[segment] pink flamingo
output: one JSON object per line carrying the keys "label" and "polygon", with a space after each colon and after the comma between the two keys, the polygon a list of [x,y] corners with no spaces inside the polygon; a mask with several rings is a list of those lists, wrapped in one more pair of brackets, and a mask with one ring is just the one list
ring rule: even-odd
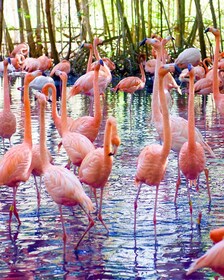
{"label": "pink flamingo", "polygon": [[163,145],[155,144],[150,145],[145,147],[141,152],[138,158],[137,165],[137,169],[135,177],[135,181],[137,185],[138,189],[136,197],[134,203],[134,209],[135,213],[134,220],[134,229],[136,232],[136,225],[137,203],[138,199],[143,182],[144,183],[150,186],[156,186],[156,194],[154,208],[154,213],[153,220],[155,225],[156,221],[156,211],[157,205],[158,191],[160,183],[164,176],[166,170],[167,162],[167,158],[170,152],[171,146],[171,133],[170,128],[169,113],[165,97],[163,81],[166,74],[170,71],[174,71],[174,66],[168,65],[164,65],[159,68],[158,72],[159,86],[159,94],[162,112],[163,130]]}
{"label": "pink flamingo", "polygon": [[[192,65],[188,65],[189,75],[189,87],[188,110],[188,141],[183,144],[180,150],[179,155],[179,163],[180,169],[188,181],[189,179],[190,184],[195,183],[199,176],[202,171],[206,172],[205,173],[209,199],[209,204],[211,201],[211,197],[209,184],[208,179],[208,169],[205,168],[206,160],[205,154],[203,146],[199,142],[195,141],[195,128],[194,105],[194,69]],[[189,188],[188,189],[188,193],[190,209],[192,215],[192,205],[190,197]]]}
{"label": "pink flamingo", "polygon": [[191,65],[196,66],[200,63],[201,59],[201,53],[199,49],[195,48],[188,48],[179,54],[175,61],[175,64],[180,68],[187,68],[188,64],[193,64]]}
{"label": "pink flamingo", "polygon": [[24,110],[25,114],[24,135],[24,139],[22,143],[14,146],[9,149],[4,155],[0,162],[0,186],[5,185],[13,188],[13,203],[10,209],[10,213],[9,224],[11,225],[12,214],[13,212],[20,226],[21,222],[17,211],[16,202],[16,195],[17,189],[21,181],[22,182],[26,182],[30,175],[30,168],[32,157],[32,143],[31,120],[30,106],[29,95],[29,89],[28,89],[30,81],[35,78],[36,75],[41,75],[41,71],[38,70],[32,73],[27,73],[25,77],[24,84]]}
{"label": "pink flamingo", "polygon": [[107,231],[108,233],[108,229],[102,218],[102,209],[103,191],[105,186],[107,182],[112,169],[114,151],[111,150],[112,137],[116,137],[118,141],[117,146],[120,145],[120,139],[117,133],[117,125],[115,117],[110,116],[107,120],[105,129],[104,138],[104,148],[98,148],[88,153],[82,162],[80,166],[78,174],[80,181],[84,183],[89,185],[93,190],[95,197],[97,203],[96,192],[96,188],[100,188],[100,202],[99,207],[98,218]]}
{"label": "pink flamingo", "polygon": [[62,205],[69,206],[74,206],[79,205],[85,213],[89,220],[89,224],[85,231],[77,243],[74,249],[77,249],[80,243],[91,228],[95,224],[89,213],[91,211],[93,211],[93,206],[92,202],[85,192],[80,182],[76,176],[70,171],[63,167],[59,166],[52,165],[49,161],[48,157],[46,144],[45,125],[45,114],[46,98],[44,94],[39,93],[36,95],[40,104],[40,152],[41,158],[44,177],[44,183],[46,187],[47,191],[54,201],[58,204],[59,208],[61,221],[63,230],[63,235],[64,247],[66,242],[67,237],[63,218],[62,211]]}
{"label": "pink flamingo", "polygon": [[9,139],[10,144],[11,144],[11,140],[10,142],[11,137],[16,131],[16,118],[14,114],[11,110],[10,105],[10,97],[9,84],[7,68],[8,68],[8,59],[4,59],[3,64],[4,62],[3,80],[4,100],[4,105],[3,110],[4,111],[0,112],[0,137],[2,138],[3,142],[3,147],[5,147],[4,143],[4,139]]}
{"label": "pink flamingo", "polygon": [[92,142],[85,136],[77,132],[72,132],[68,130],[67,119],[66,97],[66,96],[67,74],[65,72],[57,71],[54,73],[59,76],[62,82],[62,97],[61,118],[61,131],[62,137],[61,144],[59,144],[59,146],[62,144],[71,162],[76,166],[80,166],[81,163],[83,159],[87,154],[89,152],[95,149],[95,148]]}
{"label": "pink flamingo", "polygon": [[220,30],[212,27],[208,27],[205,31],[206,32],[211,32],[215,37],[215,49],[213,67],[213,96],[215,103],[217,109],[221,115],[224,115],[224,95],[222,94],[220,94],[219,88],[218,69],[219,50],[220,46]]}
{"label": "pink flamingo", "polygon": [[37,59],[39,63],[39,68],[38,68],[39,70],[44,71],[49,70],[52,66],[52,59],[46,56],[47,55],[41,55],[43,56],[39,56]]}
{"label": "pink flamingo", "polygon": [[63,59],[63,60],[54,66],[50,73],[51,78],[53,75],[54,77],[55,72],[57,71],[61,71],[67,73],[65,74],[69,74],[71,70],[71,66],[69,61],[65,59]]}

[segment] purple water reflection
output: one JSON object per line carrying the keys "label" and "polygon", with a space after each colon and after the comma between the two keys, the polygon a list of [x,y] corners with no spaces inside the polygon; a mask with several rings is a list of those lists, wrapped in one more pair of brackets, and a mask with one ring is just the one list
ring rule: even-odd
{"label": "purple water reflection", "polygon": [[[223,225],[224,221],[223,198],[224,178],[223,174],[224,138],[224,119],[219,116],[214,109],[211,96],[207,98],[205,106],[200,96],[196,96],[196,124],[216,155],[216,158],[208,158],[207,163],[210,173],[210,179],[212,198],[211,208],[209,207],[204,174],[200,176],[200,194],[198,198],[194,187],[191,191],[193,205],[193,215],[191,224],[185,179],[183,176],[176,207],[173,202],[177,175],[177,155],[171,151],[166,175],[160,186],[157,213],[157,225],[155,229],[152,221],[155,193],[155,188],[144,185],[140,194],[137,215],[137,230],[134,236],[133,224],[134,212],[133,205],[136,193],[136,188],[134,184],[134,176],[136,169],[136,161],[141,149],[146,145],[158,141],[158,137],[154,127],[150,125],[151,95],[143,91],[134,96],[131,116],[128,108],[130,95],[120,93],[115,94],[108,91],[106,97],[103,109],[103,121],[96,145],[102,145],[104,127],[107,116],[112,115],[117,118],[122,143],[114,160],[113,170],[104,193],[103,210],[104,219],[110,230],[109,235],[97,220],[94,227],[80,245],[78,252],[74,252],[74,246],[86,227],[87,221],[81,210],[63,207],[63,211],[68,238],[65,250],[63,249],[62,232],[58,208],[49,196],[43,185],[41,192],[41,206],[38,210],[33,177],[27,182],[19,187],[17,195],[18,208],[22,224],[19,229],[14,219],[10,233],[8,226],[8,213],[12,197],[12,190],[6,187],[1,187],[0,200],[0,279],[176,279],[210,279],[217,274],[206,268],[187,277],[185,276],[186,270],[194,259],[202,255],[212,244],[208,236],[210,229]],[[47,107],[47,144],[54,158],[55,164],[66,165],[67,158],[63,148],[57,154],[57,145],[60,140],[51,118],[51,103]],[[12,109],[18,117],[18,132],[11,138],[14,145],[22,140],[23,117],[20,92],[16,88],[21,84],[18,78],[12,88]],[[69,101],[69,114],[74,118],[88,113],[89,99],[82,96],[77,96]],[[174,102],[171,112],[187,117],[187,100],[185,96],[174,95]],[[34,143],[38,143],[38,108],[32,99],[32,122]],[[198,212],[202,210],[202,219],[200,227],[197,223]],[[89,186],[84,186],[87,193],[89,193]],[[2,91],[0,97],[0,104],[2,104]]]}

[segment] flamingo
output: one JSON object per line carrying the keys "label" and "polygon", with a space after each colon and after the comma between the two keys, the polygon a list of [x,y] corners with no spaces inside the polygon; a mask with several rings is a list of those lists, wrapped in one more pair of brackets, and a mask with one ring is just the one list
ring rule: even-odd
{"label": "flamingo", "polygon": [[65,245],[67,237],[63,218],[62,211],[62,206],[74,206],[79,205],[85,213],[89,220],[89,224],[85,231],[77,243],[74,249],[77,249],[80,243],[84,237],[94,224],[94,222],[89,213],[91,211],[93,211],[93,205],[91,200],[86,194],[80,182],[76,176],[70,171],[63,167],[59,166],[52,165],[49,161],[47,151],[45,129],[45,113],[46,99],[45,95],[41,93],[37,93],[36,95],[40,104],[40,152],[43,170],[44,178],[44,182],[47,191],[54,201],[58,204],[63,231],[63,240]]}
{"label": "flamingo", "polygon": [[[171,135],[172,139],[171,144],[171,149],[178,154],[182,146],[188,139],[188,121],[185,119],[179,116],[170,115],[170,119]],[[153,87],[152,102],[152,120],[155,126],[156,130],[160,137],[160,139],[163,139],[163,127],[162,116],[159,103],[158,91],[158,87],[159,83],[157,70],[156,69]],[[157,51],[157,69],[159,68],[161,61],[161,42],[156,39],[147,38],[142,41],[146,43],[152,44]],[[213,157],[215,157],[214,153],[210,147],[204,140],[202,135],[199,130],[195,126],[195,140],[202,144],[203,148]],[[177,195],[179,186],[181,182],[180,177],[179,159],[178,161],[178,176],[176,184],[176,193],[174,198],[174,202],[176,203]]]}
{"label": "flamingo", "polygon": [[175,64],[180,68],[187,68],[188,64],[192,64],[193,66],[197,66],[201,60],[201,53],[199,49],[195,48],[188,48],[179,54],[175,61]]}
{"label": "flamingo", "polygon": [[42,76],[38,76],[30,83],[29,87],[33,89],[41,91],[45,84],[52,83],[50,84],[55,84],[55,83],[52,77],[46,76],[40,75]]}
{"label": "flamingo", "polygon": [[30,49],[28,44],[24,42],[25,43],[21,43],[15,46],[13,50],[10,55],[10,57],[16,57],[17,54],[22,55],[25,57],[29,55],[29,51]]}
{"label": "flamingo", "polygon": [[36,75],[41,75],[41,71],[38,70],[32,73],[26,73],[24,81],[24,110],[25,114],[24,135],[24,139],[22,143],[14,146],[9,149],[4,155],[0,162],[0,186],[5,185],[13,188],[13,203],[10,208],[10,212],[9,223],[11,225],[12,214],[13,212],[20,226],[21,223],[16,206],[16,195],[17,189],[21,181],[22,182],[26,182],[30,175],[30,168],[32,157],[32,143],[31,120],[30,106],[29,95],[29,89],[28,89],[30,81],[35,78]]}
{"label": "flamingo", "polygon": [[49,70],[52,66],[52,59],[47,57],[46,55],[41,55],[43,56],[39,56],[37,59],[37,60],[39,63],[39,67],[38,69],[44,72],[44,71]]}
{"label": "flamingo", "polygon": [[154,208],[154,213],[153,220],[155,225],[156,221],[156,213],[158,193],[159,186],[165,174],[167,163],[167,158],[170,152],[171,146],[171,134],[169,117],[169,113],[165,97],[163,80],[166,74],[170,71],[174,71],[174,66],[168,64],[162,66],[158,69],[159,89],[159,95],[161,104],[163,125],[163,138],[164,140],[163,145],[155,144],[150,145],[145,147],[141,152],[138,158],[137,163],[137,169],[135,177],[135,181],[137,185],[138,189],[136,197],[134,203],[134,209],[135,213],[134,218],[134,229],[136,232],[136,224],[137,206],[137,202],[143,182],[150,186],[156,186],[156,194]]}
{"label": "flamingo", "polygon": [[[90,96],[91,105],[90,110],[92,106],[92,98],[94,94],[93,83],[94,75],[94,71],[90,71],[85,74],[79,77],[71,88],[69,92],[69,98],[72,96],[79,94],[84,94]],[[112,80],[112,76],[109,67],[108,67],[105,62],[100,69],[99,76],[99,84],[100,94],[104,94],[105,91],[108,85],[111,81]],[[101,43],[103,41],[98,38],[95,38],[93,44],[94,53],[98,62],[102,58],[100,57],[97,49],[97,45]]]}
{"label": "flamingo", "polygon": [[[98,218],[108,233],[108,229],[102,218],[102,209],[103,191],[105,186],[107,182],[112,169],[113,159],[113,152],[111,148],[111,144],[112,136],[113,134],[115,137],[114,131],[117,132],[117,123],[114,117],[110,116],[107,120],[104,135],[104,148],[98,148],[88,153],[82,162],[80,166],[78,174],[80,181],[84,183],[89,185],[94,191],[95,198],[96,200],[96,188],[100,188],[100,203],[99,207]],[[116,139],[120,140],[118,134]]]}
{"label": "flamingo", "polygon": [[[204,171],[206,176],[206,181],[208,192],[209,200],[209,204],[211,201],[211,197],[209,184],[208,179],[208,169],[205,168],[206,160],[205,153],[203,147],[200,143],[195,141],[195,127],[194,104],[194,67],[190,64],[188,65],[189,85],[188,111],[188,141],[183,144],[180,150],[179,155],[179,163],[180,169],[186,178],[188,183],[190,180],[190,184],[195,183],[199,176],[202,171]],[[192,202],[191,204],[189,189],[188,190],[189,202],[191,215],[192,213]]]}
{"label": "flamingo", "polygon": [[61,131],[62,137],[61,142],[58,147],[62,144],[71,162],[76,166],[80,166],[81,163],[83,159],[87,154],[89,152],[95,149],[95,148],[92,142],[85,136],[77,132],[71,132],[68,130],[67,119],[66,97],[66,95],[67,75],[65,72],[59,71],[58,70],[54,73],[59,76],[62,82],[62,96],[61,117]]}
{"label": "flamingo", "polygon": [[22,63],[22,69],[23,71],[32,72],[38,70],[40,66],[39,61],[35,58],[31,57],[27,57]]}
{"label": "flamingo", "polygon": [[199,258],[194,261],[190,266],[186,274],[189,275],[199,269],[204,267],[208,267],[215,271],[223,276],[224,276],[224,239],[223,239],[217,243],[212,247],[203,255]]}
{"label": "flamingo", "polygon": [[220,46],[220,30],[212,27],[208,27],[205,31],[206,32],[211,32],[215,37],[215,49],[213,67],[213,96],[215,103],[217,109],[221,115],[224,115],[224,95],[222,94],[220,94],[219,88],[218,69],[219,50]]}
{"label": "flamingo", "polygon": [[63,59],[63,60],[54,66],[50,73],[51,78],[53,75],[54,77],[55,72],[59,70],[59,71],[66,72],[64,73],[69,74],[71,70],[71,65],[69,61],[65,59]]}
{"label": "flamingo", "polygon": [[[73,119],[69,117],[67,117],[67,121],[68,129],[70,132],[76,132],[80,133],[85,136],[92,142],[95,140],[98,134],[101,122],[102,117],[100,101],[100,95],[98,83],[99,70],[101,65],[104,63],[101,59],[96,65],[95,63],[94,76],[94,82],[93,80],[94,88],[94,108],[95,106],[94,115],[92,116],[83,116],[76,119]],[[61,132],[61,118],[58,114],[56,104],[56,90],[52,88],[52,117],[54,121],[56,127],[60,135],[62,135]],[[49,86],[46,87],[41,90],[47,95],[48,95],[48,90]]]}
{"label": "flamingo", "polygon": [[141,60],[139,64],[141,74],[141,78],[134,76],[130,76],[122,79],[112,90],[115,92],[121,91],[126,92],[131,94],[130,104],[129,108],[131,111],[131,106],[133,98],[133,95],[136,91],[144,89],[146,80],[146,78],[143,66],[143,62]]}
{"label": "flamingo", "polygon": [[86,73],[90,71],[91,71],[91,66],[93,58],[93,45],[90,43],[85,43],[81,45],[81,49],[82,48],[84,47],[89,49],[89,54],[87,66]]}
{"label": "flamingo", "polygon": [[3,110],[4,111],[0,112],[0,137],[2,138],[3,142],[3,146],[5,149],[4,140],[5,139],[9,139],[10,144],[11,144],[11,140],[10,142],[11,137],[16,131],[16,119],[15,114],[11,111],[10,104],[10,97],[9,84],[7,68],[8,68],[8,59],[4,59],[3,64],[4,64],[3,79],[4,101],[4,105]]}

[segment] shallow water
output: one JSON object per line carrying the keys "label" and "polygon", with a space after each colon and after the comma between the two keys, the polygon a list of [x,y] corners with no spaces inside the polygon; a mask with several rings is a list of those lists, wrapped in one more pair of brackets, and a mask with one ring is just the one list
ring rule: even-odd
{"label": "shallow water", "polygon": [[[17,194],[17,204],[22,225],[17,228],[17,221],[13,219],[11,231],[8,226],[8,213],[12,197],[12,189],[1,186],[0,199],[0,279],[182,279],[211,279],[217,274],[208,269],[204,269],[187,277],[186,271],[192,261],[203,254],[212,244],[209,238],[209,230],[223,225],[224,219],[223,197],[224,181],[223,169],[224,163],[224,119],[220,117],[214,108],[211,96],[203,104],[201,96],[197,96],[195,101],[196,125],[212,148],[217,158],[207,158],[212,198],[212,202],[209,206],[204,173],[200,177],[200,191],[198,196],[193,186],[191,190],[191,195],[193,203],[193,214],[191,219],[187,197],[186,182],[183,175],[176,207],[173,203],[177,176],[177,155],[171,151],[166,174],[160,186],[157,209],[157,226],[153,225],[153,211],[155,195],[155,188],[143,184],[138,203],[136,236],[133,229],[134,215],[134,209],[133,205],[137,190],[134,183],[137,158],[142,148],[147,144],[159,142],[155,128],[150,124],[151,104],[151,94],[144,91],[138,93],[134,96],[131,115],[128,107],[130,96],[124,93],[113,94],[108,89],[103,107],[103,120],[100,132],[96,142],[96,146],[102,146],[104,126],[106,118],[111,114],[117,118],[120,136],[122,142],[114,161],[113,169],[108,183],[104,190],[103,207],[103,217],[109,229],[108,236],[100,222],[96,221],[95,225],[81,243],[78,252],[74,251],[74,246],[85,229],[88,221],[83,213],[78,207],[74,208],[63,207],[63,212],[68,238],[64,255],[60,218],[58,208],[46,191],[43,184],[41,191],[41,206],[37,208],[36,192],[33,177],[19,187]],[[49,102],[46,110],[47,144],[57,165],[65,165],[67,158],[63,147],[58,154],[57,148],[60,138],[51,119],[51,106]],[[12,109],[17,117],[17,132],[12,138],[13,145],[21,142],[23,135],[23,106],[21,102],[21,94],[17,89],[21,84],[21,79],[17,78],[12,87]],[[89,104],[89,97],[77,96],[69,100],[68,105],[69,114],[75,118],[82,115],[88,114]],[[174,102],[171,110],[173,114],[177,114],[187,118],[187,97],[173,94]],[[34,143],[38,143],[38,106],[31,97],[32,123]],[[197,221],[200,209],[202,213],[202,218],[200,226]],[[2,108],[2,83],[1,79],[0,108]],[[88,186],[84,186],[86,192],[90,195]],[[4,151],[0,142],[1,156]]]}

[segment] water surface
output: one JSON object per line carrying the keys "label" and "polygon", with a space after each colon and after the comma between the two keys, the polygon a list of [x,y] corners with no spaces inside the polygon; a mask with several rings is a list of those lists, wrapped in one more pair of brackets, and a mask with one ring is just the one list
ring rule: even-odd
{"label": "water surface", "polygon": [[[95,142],[96,146],[102,146],[105,123],[108,116],[112,115],[117,118],[119,132],[122,143],[115,158],[112,172],[104,192],[103,209],[103,217],[109,229],[108,236],[100,222],[96,220],[95,225],[81,243],[78,251],[74,251],[74,246],[87,226],[87,219],[81,210],[77,207],[73,208],[63,207],[63,211],[68,238],[65,250],[63,250],[62,231],[58,207],[47,193],[43,184],[41,191],[41,206],[37,208],[36,192],[33,177],[19,187],[17,194],[17,203],[22,225],[18,228],[17,221],[13,219],[11,231],[8,226],[8,213],[12,197],[12,189],[7,187],[1,187],[0,198],[0,279],[176,279],[210,279],[217,274],[208,269],[204,269],[187,277],[186,271],[192,261],[203,254],[212,244],[209,238],[209,230],[223,225],[224,221],[223,199],[224,177],[223,173],[224,159],[224,121],[215,110],[211,95],[204,103],[201,96],[196,96],[195,103],[196,125],[200,130],[204,138],[211,146],[217,158],[207,158],[212,198],[212,202],[209,206],[204,173],[200,177],[200,191],[198,196],[194,187],[190,188],[193,205],[193,214],[191,219],[188,204],[186,182],[183,175],[176,207],[173,203],[177,176],[177,155],[171,150],[166,175],[160,186],[157,210],[157,226],[153,225],[153,211],[155,195],[155,188],[144,185],[139,197],[137,215],[137,230],[135,235],[133,230],[134,212],[134,201],[137,189],[134,183],[137,158],[142,148],[149,144],[159,142],[158,136],[151,122],[151,94],[144,91],[135,94],[132,106],[132,112],[128,111],[130,95],[123,93],[116,94],[107,90],[103,107],[103,119],[99,135]],[[51,104],[48,103],[46,111],[47,145],[53,156],[55,164],[64,166],[68,160],[63,147],[58,154],[57,146],[60,141],[60,137],[55,129],[51,116]],[[21,84],[21,80],[17,77],[12,86],[12,109],[17,118],[17,132],[12,138],[12,143],[16,144],[21,142],[23,138],[24,116],[21,100],[21,93],[17,89]],[[75,118],[89,113],[89,98],[81,95],[70,99],[68,103],[68,113]],[[174,94],[174,99],[171,113],[187,118],[187,96]],[[38,106],[32,96],[31,101],[33,142],[38,143],[39,135]],[[0,108],[2,108],[3,93],[1,79]],[[202,213],[201,225],[198,224],[198,214],[201,209]],[[90,195],[88,186],[84,185],[86,192]],[[2,156],[4,151],[0,142]]]}

